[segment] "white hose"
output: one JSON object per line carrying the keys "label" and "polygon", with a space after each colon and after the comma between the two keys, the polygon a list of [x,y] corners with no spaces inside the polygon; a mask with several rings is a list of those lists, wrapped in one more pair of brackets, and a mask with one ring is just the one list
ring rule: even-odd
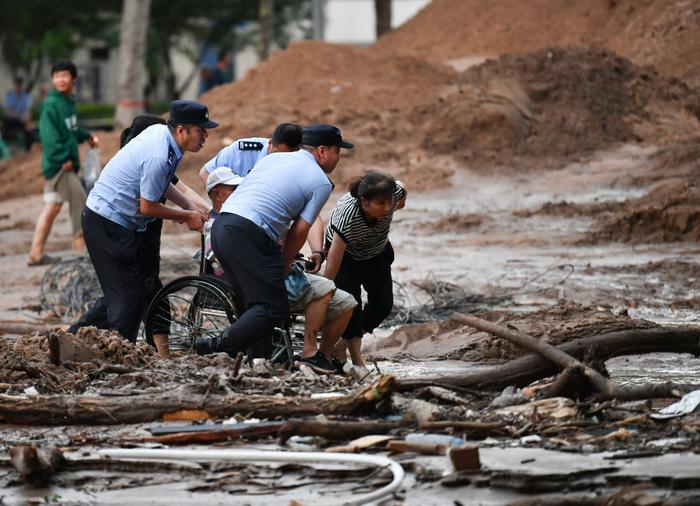
{"label": "white hose", "polygon": [[329,506],[341,505],[346,506],[362,505],[379,499],[396,491],[399,487],[404,477],[404,471],[400,464],[393,460],[383,456],[314,452],[296,452],[253,450],[214,449],[208,450],[167,449],[109,449],[98,451],[99,455],[117,459],[164,460],[209,461],[266,462],[335,463],[346,464],[362,464],[388,468],[394,474],[391,483],[373,492],[355,497],[341,502],[331,503],[324,499],[323,504]]}

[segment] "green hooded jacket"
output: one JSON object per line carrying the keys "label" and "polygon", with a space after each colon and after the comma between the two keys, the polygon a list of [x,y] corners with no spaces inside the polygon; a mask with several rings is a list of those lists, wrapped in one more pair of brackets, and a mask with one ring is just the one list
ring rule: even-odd
{"label": "green hooded jacket", "polygon": [[73,97],[68,97],[53,88],[42,105],[39,123],[39,133],[43,148],[42,167],[42,173],[46,179],[50,179],[60,171],[62,164],[68,160],[72,160],[76,173],[79,169],[80,163],[78,144],[90,138],[91,134],[84,129],[78,128],[75,101]]}

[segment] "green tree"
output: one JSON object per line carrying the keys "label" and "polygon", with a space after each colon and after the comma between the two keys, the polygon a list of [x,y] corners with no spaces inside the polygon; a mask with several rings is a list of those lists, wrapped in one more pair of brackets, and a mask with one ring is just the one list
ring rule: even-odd
{"label": "green tree", "polygon": [[[0,54],[12,73],[26,75],[29,90],[34,86],[42,68],[57,58],[68,58],[87,40],[105,40],[110,47],[117,47],[123,0],[60,0],[24,0],[20,2],[0,1]],[[213,46],[234,50],[241,49],[249,44],[257,44],[260,36],[259,30],[250,31],[250,36],[237,38],[235,27],[248,22],[257,22],[259,14],[259,1],[241,0],[208,0],[204,2],[189,0],[152,0],[150,21],[147,36],[146,66],[148,75],[147,89],[153,89],[161,78],[165,81],[167,93],[170,98],[177,98],[197,74],[197,68],[177,86],[171,55],[172,48],[178,49],[195,63],[200,62],[205,48]],[[275,0],[272,18],[272,42],[279,47],[286,47],[290,40],[292,30],[301,28],[303,33],[309,33],[310,0]],[[195,50],[185,42],[188,38],[197,42]]]}
{"label": "green tree", "polygon": [[24,0],[20,2],[0,1],[0,54],[13,75],[25,74],[27,83],[27,89],[31,90],[39,77],[42,67],[57,59],[70,57],[86,38],[102,39],[110,33],[108,28],[114,26],[121,4],[120,0],[92,0],[88,2],[77,0],[64,0],[57,2],[50,0]]}

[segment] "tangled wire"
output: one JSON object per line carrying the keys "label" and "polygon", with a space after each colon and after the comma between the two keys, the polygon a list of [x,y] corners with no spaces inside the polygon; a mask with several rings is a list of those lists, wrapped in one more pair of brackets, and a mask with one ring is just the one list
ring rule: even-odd
{"label": "tangled wire", "polygon": [[510,296],[491,296],[468,293],[459,285],[439,280],[438,281],[432,273],[422,281],[412,281],[411,284],[429,296],[429,302],[408,306],[412,298],[404,285],[395,280],[394,309],[390,315],[381,326],[386,327],[411,323],[421,323],[431,321],[448,319],[453,312],[477,312],[492,309],[509,301]]}
{"label": "tangled wire", "polygon": [[39,301],[42,309],[51,311],[66,320],[74,319],[86,311],[92,303],[103,294],[93,267],[89,257],[84,256],[59,262],[50,266],[42,277],[40,284]]}
{"label": "tangled wire", "polygon": [[[455,284],[437,280],[432,272],[423,281],[412,281],[410,284],[429,296],[428,302],[421,304],[409,305],[411,299],[415,300],[404,285],[394,280],[394,307],[389,317],[382,323],[381,327],[388,327],[405,324],[416,323],[447,319],[453,312],[462,312],[471,313],[487,311],[506,304],[512,301],[514,296],[540,291],[546,288],[565,284],[575,270],[573,264],[563,264],[550,267],[524,282],[521,286],[504,294],[491,296],[466,292],[463,288]],[[564,272],[563,278],[552,281],[546,280],[542,286],[535,286],[538,281],[542,282],[548,274]]]}

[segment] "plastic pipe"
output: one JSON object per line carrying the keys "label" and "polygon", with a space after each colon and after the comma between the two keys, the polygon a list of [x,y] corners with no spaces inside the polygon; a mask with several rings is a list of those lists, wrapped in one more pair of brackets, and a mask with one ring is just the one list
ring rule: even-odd
{"label": "plastic pipe", "polygon": [[108,449],[97,451],[102,456],[117,459],[208,461],[222,461],[229,460],[241,462],[280,462],[361,464],[387,468],[393,473],[393,479],[389,484],[375,491],[340,502],[330,502],[326,499],[318,503],[328,506],[347,506],[360,505],[375,501],[396,491],[399,487],[404,478],[404,471],[400,464],[393,460],[382,456],[335,453],[250,450],[216,449],[209,450],[179,449]]}

